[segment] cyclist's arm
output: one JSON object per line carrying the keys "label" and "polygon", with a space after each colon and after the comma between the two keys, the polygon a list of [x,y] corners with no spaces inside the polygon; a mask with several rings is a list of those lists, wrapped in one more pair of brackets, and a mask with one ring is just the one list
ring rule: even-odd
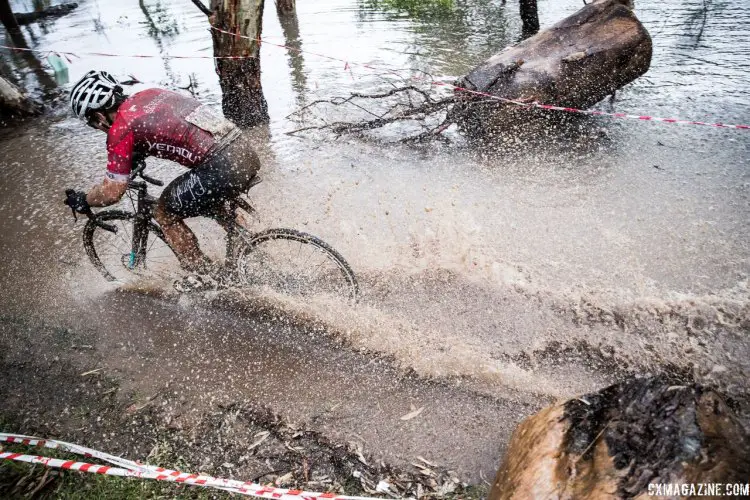
{"label": "cyclist's arm", "polygon": [[108,206],[118,202],[126,192],[133,161],[134,138],[132,132],[128,132],[115,143],[112,139],[112,135],[109,136],[107,145],[108,155],[107,176],[101,184],[94,187],[87,194],[86,200],[90,206],[99,207]]}
{"label": "cyclist's arm", "polygon": [[106,177],[102,183],[94,187],[87,193],[86,200],[89,205],[93,207],[103,207],[111,205],[118,202],[122,197],[126,191],[128,186],[127,181],[124,182],[112,180]]}

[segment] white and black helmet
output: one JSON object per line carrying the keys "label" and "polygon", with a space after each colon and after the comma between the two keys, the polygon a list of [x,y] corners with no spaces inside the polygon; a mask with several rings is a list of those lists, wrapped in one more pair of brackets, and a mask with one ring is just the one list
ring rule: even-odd
{"label": "white and black helmet", "polygon": [[94,110],[107,109],[115,105],[118,94],[122,94],[122,89],[116,78],[104,71],[99,71],[93,70],[85,74],[73,87],[70,94],[70,101],[73,112],[78,118],[85,119],[88,112]]}

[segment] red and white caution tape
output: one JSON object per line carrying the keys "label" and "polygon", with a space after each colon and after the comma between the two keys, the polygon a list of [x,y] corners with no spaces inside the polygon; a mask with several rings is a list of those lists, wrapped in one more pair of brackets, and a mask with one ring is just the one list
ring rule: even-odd
{"label": "red and white caution tape", "polygon": [[0,433],[0,443],[17,444],[36,447],[42,447],[59,450],[87,457],[100,459],[124,468],[132,470],[150,470],[151,466],[145,465],[78,445],[58,440],[47,440],[18,434]]}
{"label": "red and white caution tape", "polygon": [[41,50],[1,45],[0,48],[24,52],[31,52],[43,54],[56,54],[77,57],[82,56],[109,57],[132,58],[147,58],[170,59],[252,59],[256,56],[211,56],[189,55],[165,55],[129,54],[124,54],[100,52],[78,52],[47,50]]}
{"label": "red and white caution tape", "polygon": [[[673,118],[665,118],[647,115],[639,115],[591,110],[545,104],[537,102],[526,102],[505,98],[487,93],[458,86],[445,82],[434,81],[421,76],[411,75],[409,79],[417,81],[426,81],[432,85],[447,87],[457,91],[481,96],[505,103],[527,108],[531,108],[620,119],[627,119],[677,124],[683,124],[742,130],[750,130],[750,125],[732,124],[717,122],[707,122]],[[235,33],[211,26],[214,31],[236,37],[253,40],[261,43],[344,63],[344,70],[351,70],[351,66],[358,66],[373,71],[384,72],[403,78],[400,73],[408,70],[383,66],[379,67],[364,63],[358,63],[327,55],[271,42],[261,38],[254,38]],[[184,59],[240,59],[255,58],[252,56],[212,56],[178,55],[131,55],[97,52],[87,52],[80,55],[111,57],[141,58]],[[0,45],[0,48],[49,54],[54,53],[66,56],[77,56],[77,53],[47,50],[45,51]]]}
{"label": "red and white caution tape", "polygon": [[658,122],[707,126],[719,128],[725,128],[746,130],[750,130],[750,125],[714,123],[672,118],[664,118],[646,115],[637,115],[582,109],[544,104],[537,102],[525,102],[504,98],[487,93],[473,90],[457,86],[443,82],[432,81],[431,84],[439,86],[446,86],[458,91],[478,95],[500,101],[506,103],[529,108],[534,108],[580,114],[609,117],[613,118],[632,119],[643,121],[653,121]]}
{"label": "red and white caution tape", "polygon": [[[706,126],[724,128],[750,130],[750,125],[743,125],[705,122],[672,118],[664,118],[646,115],[638,115],[590,110],[552,105],[535,102],[524,102],[500,97],[495,95],[458,86],[445,82],[434,81],[417,75],[411,75],[409,79],[419,81],[428,81],[431,85],[448,87],[456,91],[472,94],[527,108],[534,108],[580,114],[584,114],[614,118],[682,124]],[[380,68],[364,63],[358,63],[330,56],[283,45],[272,43],[258,37],[257,41],[267,45],[271,45],[344,63],[345,70],[353,66],[358,66],[368,69],[378,71],[385,70],[400,77],[397,71],[408,71],[403,69],[384,67]],[[229,32],[212,26],[212,30],[229,35],[242,38],[253,39],[246,36]]]}
{"label": "red and white caution tape", "polygon": [[67,442],[14,434],[0,433],[0,442],[37,446],[60,450],[88,457],[98,458],[116,465],[115,467],[41,456],[7,452],[0,452],[0,460],[10,460],[42,465],[48,467],[106,475],[172,482],[210,488],[214,488],[249,496],[282,500],[313,500],[317,499],[340,500],[378,500],[371,497],[363,497],[340,495],[333,493],[310,492],[265,486],[254,483],[228,479],[216,478],[207,475],[186,473],[135,462]]}

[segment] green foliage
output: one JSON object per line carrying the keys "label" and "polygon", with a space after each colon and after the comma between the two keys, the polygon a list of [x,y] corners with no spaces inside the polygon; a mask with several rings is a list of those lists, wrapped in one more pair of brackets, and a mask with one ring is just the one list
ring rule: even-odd
{"label": "green foliage", "polygon": [[367,0],[367,6],[374,9],[397,11],[402,12],[414,17],[430,17],[446,15],[451,13],[454,8],[454,0]]}

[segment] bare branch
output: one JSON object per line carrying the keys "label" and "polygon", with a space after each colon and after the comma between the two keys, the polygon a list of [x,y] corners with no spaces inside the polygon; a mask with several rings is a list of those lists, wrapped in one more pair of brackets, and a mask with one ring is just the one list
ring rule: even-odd
{"label": "bare branch", "polygon": [[[346,133],[358,133],[382,127],[388,124],[405,121],[420,121],[425,119],[431,114],[446,108],[454,101],[451,97],[443,100],[426,103],[420,106],[409,108],[399,115],[387,117],[387,113],[380,117],[370,120],[358,122],[335,122],[323,125],[303,127],[286,133],[288,135],[293,135],[302,131],[315,130],[329,130],[338,135]],[[342,104],[349,101],[345,100],[337,102],[327,101],[321,101],[337,105]],[[433,130],[439,130],[445,122]]]}
{"label": "bare branch", "polygon": [[191,0],[206,16],[210,16],[214,13],[200,1],[202,0]]}
{"label": "bare branch", "polygon": [[398,142],[405,143],[421,143],[433,140],[440,140],[448,142],[447,138],[441,135],[449,126],[453,124],[452,120],[446,118],[441,124],[434,128],[426,131],[416,136],[408,137],[402,139]]}
{"label": "bare branch", "polygon": [[[425,142],[433,139],[448,141],[442,134],[455,120],[449,109],[456,101],[453,95],[439,99],[427,91],[412,85],[398,86],[389,83],[393,88],[377,94],[350,93],[347,97],[338,96],[328,99],[321,99],[310,103],[287,116],[293,119],[314,106],[324,104],[335,106],[351,105],[375,118],[356,121],[339,121],[329,122],[321,117],[317,118],[322,124],[305,126],[285,133],[290,136],[304,131],[325,130],[332,132],[336,138],[346,134],[362,135],[366,132],[392,124],[409,122],[420,127],[422,132],[396,141],[404,143]],[[364,104],[364,99],[375,100],[379,103],[379,110],[368,109]],[[441,118],[437,115],[442,112],[446,114]]]}
{"label": "bare branch", "polygon": [[353,98],[372,99],[377,99],[389,97],[401,92],[415,91],[423,96],[427,102],[434,102],[432,98],[424,91],[414,86],[397,87],[381,94],[368,94],[352,93],[347,97],[335,97],[331,99],[322,99],[316,100],[298,109],[286,116],[287,119],[293,117],[310,108],[319,104],[326,103],[336,106],[340,106],[344,104],[351,104],[361,109],[374,116],[380,116],[368,110],[357,104],[352,102]]}

